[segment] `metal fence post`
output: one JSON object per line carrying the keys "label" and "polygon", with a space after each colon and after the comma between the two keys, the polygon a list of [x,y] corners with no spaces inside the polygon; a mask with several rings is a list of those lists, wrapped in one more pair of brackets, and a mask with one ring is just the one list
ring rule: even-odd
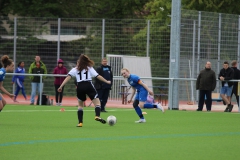
{"label": "metal fence post", "polygon": [[105,19],[103,19],[102,22],[102,60],[104,57],[104,52],[106,51],[104,51],[105,37]]}
{"label": "metal fence post", "polygon": [[149,57],[149,47],[150,33],[150,20],[148,20],[147,23],[147,41],[146,52],[146,56]]}
{"label": "metal fence post", "polygon": [[60,57],[60,43],[61,29],[61,18],[58,18],[58,38],[57,51],[57,60],[56,60],[57,62]]}
{"label": "metal fence post", "polygon": [[[170,47],[170,62],[169,78],[179,78],[179,67],[180,49],[180,37],[181,19],[181,0],[172,0],[171,25]],[[177,81],[173,81],[173,90],[174,90],[171,101],[172,101],[171,106],[169,106],[178,111],[179,107],[179,102],[178,104],[179,96],[179,92],[178,94],[179,88],[179,82]],[[171,92],[169,88],[169,93]],[[170,85],[169,83],[169,87],[170,89]]]}
{"label": "metal fence post", "polygon": [[[16,64],[16,50],[17,36],[17,17],[14,17],[14,42],[13,46],[14,44],[13,49],[14,47],[13,52],[13,60],[15,65],[14,66],[14,71],[13,71],[15,74]],[[13,95],[15,92],[15,84],[14,82],[13,89]]]}

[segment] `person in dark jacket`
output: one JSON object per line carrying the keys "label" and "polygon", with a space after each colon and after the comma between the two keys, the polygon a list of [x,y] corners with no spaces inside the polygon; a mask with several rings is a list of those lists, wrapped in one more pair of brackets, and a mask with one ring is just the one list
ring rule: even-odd
{"label": "person in dark jacket", "polygon": [[[200,73],[197,78],[196,85],[196,90],[199,90],[199,98],[198,107],[197,111],[202,111],[204,103],[205,101],[206,105],[207,111],[211,111],[212,101],[212,90],[213,92],[216,86],[216,75],[214,71],[212,70],[211,69],[211,62],[207,61],[205,65],[205,69],[201,70]],[[206,101],[205,99],[206,96]]]}
{"label": "person in dark jacket", "polygon": [[97,89],[99,100],[100,98],[101,106],[101,112],[108,112],[105,109],[106,104],[108,100],[109,94],[110,91],[112,86],[113,80],[113,76],[111,68],[111,66],[107,65],[107,61],[108,62],[106,58],[103,58],[101,63],[102,65],[96,69],[97,73],[103,77],[107,80],[111,81],[111,84],[104,83],[97,79],[95,81],[95,88]]}
{"label": "person in dark jacket", "polygon": [[229,64],[226,60],[223,65],[223,67],[220,71],[218,79],[222,81],[222,87],[220,93],[220,95],[225,103],[226,103],[227,106],[225,110],[224,111],[224,112],[228,112],[230,111],[231,113],[233,106],[230,102],[231,102],[231,96],[233,84],[233,82],[228,81],[231,80],[234,78],[234,73],[233,69],[229,67]]}
{"label": "person in dark jacket", "polygon": [[[234,78],[232,79],[236,80],[239,80],[240,78],[240,70],[238,69],[237,68],[237,61],[235,60],[233,60],[231,64],[233,66],[231,67],[234,71]],[[233,82],[233,87],[231,97],[232,99],[233,93],[235,95],[237,102],[239,108],[239,102],[238,87],[238,82]]]}
{"label": "person in dark jacket", "polygon": [[[64,81],[65,77],[55,76],[54,87],[55,85],[55,101],[57,106],[61,106],[62,105],[62,101],[63,95],[64,87],[62,88],[62,92],[58,92],[58,89],[62,83]],[[62,59],[60,59],[58,60],[58,64],[54,69],[53,74],[60,74],[67,75],[68,72],[66,67],[63,65],[64,63]]]}
{"label": "person in dark jacket", "polygon": [[[24,86],[24,82],[25,76],[23,75],[14,75],[12,79],[12,84],[16,83],[17,89],[16,87],[14,102],[19,102],[16,100],[20,90],[22,90],[22,93],[26,101],[27,99],[27,95],[26,97]],[[24,62],[22,61],[18,63],[18,67],[16,68],[15,73],[21,73],[25,74]]]}

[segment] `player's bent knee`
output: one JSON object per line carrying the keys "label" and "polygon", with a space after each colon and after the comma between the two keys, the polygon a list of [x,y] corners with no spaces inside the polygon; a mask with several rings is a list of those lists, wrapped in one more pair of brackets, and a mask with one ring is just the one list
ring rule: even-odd
{"label": "player's bent knee", "polygon": [[134,108],[138,107],[139,101],[140,100],[134,100],[133,105]]}

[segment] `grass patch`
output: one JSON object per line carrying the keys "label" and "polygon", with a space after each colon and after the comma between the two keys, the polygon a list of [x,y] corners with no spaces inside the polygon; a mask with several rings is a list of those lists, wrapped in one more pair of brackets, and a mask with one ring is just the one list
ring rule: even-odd
{"label": "grass patch", "polygon": [[[76,107],[37,106],[17,105],[7,105],[0,114],[0,131],[1,135],[0,146],[1,159],[5,160],[18,159],[18,160],[35,159],[75,159],[79,158],[84,159],[145,159],[158,160],[162,158],[171,159],[235,159],[238,153],[240,138],[240,130],[239,113],[213,112],[177,111],[166,111],[164,114],[157,110],[151,109],[144,111],[148,113],[145,117],[147,122],[143,124],[135,124],[134,121],[139,119],[133,109],[126,109],[108,108],[109,112],[100,114],[102,118],[106,119],[109,115],[113,115],[117,117],[117,124],[112,127],[94,120],[95,113],[93,107],[88,107],[84,108],[84,120],[82,129],[75,126],[78,124]],[[60,108],[65,108],[65,112],[60,112]]]}

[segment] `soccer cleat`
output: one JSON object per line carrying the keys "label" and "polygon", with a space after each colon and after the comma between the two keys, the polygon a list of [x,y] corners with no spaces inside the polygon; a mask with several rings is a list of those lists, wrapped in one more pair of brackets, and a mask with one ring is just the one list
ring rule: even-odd
{"label": "soccer cleat", "polygon": [[157,108],[163,112],[164,114],[164,109],[162,105],[160,104],[162,103],[158,103],[157,106]]}
{"label": "soccer cleat", "polygon": [[107,123],[106,122],[105,120],[97,116],[96,115],[95,120],[101,122],[103,124]]}
{"label": "soccer cleat", "polygon": [[225,108],[224,112],[228,112],[229,108],[229,105],[227,105],[226,110]]}
{"label": "soccer cleat", "polygon": [[141,119],[137,121],[134,122],[137,123],[145,123],[147,121],[145,119]]}
{"label": "soccer cleat", "polygon": [[228,112],[231,112],[233,108],[233,105],[230,104],[229,107]]}
{"label": "soccer cleat", "polygon": [[83,125],[84,124],[80,123],[75,127],[82,127]]}

